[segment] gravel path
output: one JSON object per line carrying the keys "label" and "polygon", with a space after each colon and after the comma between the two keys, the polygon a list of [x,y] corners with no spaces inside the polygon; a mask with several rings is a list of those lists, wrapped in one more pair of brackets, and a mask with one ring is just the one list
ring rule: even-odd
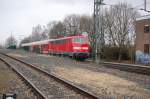
{"label": "gravel path", "polygon": [[[55,56],[51,56],[43,55],[32,53],[28,53],[24,51],[17,50],[16,52],[16,50],[12,52],[11,51],[7,51],[8,54],[19,58],[24,60],[25,61],[39,66],[47,71],[56,73],[64,78],[70,80],[68,81],[73,82],[78,85],[79,85],[83,88],[91,90],[95,93],[99,94],[99,95],[103,94],[104,95],[108,95],[119,98],[126,97],[134,97],[133,99],[141,98],[145,99],[149,99],[150,91],[150,76],[143,75],[132,73],[122,71],[114,69],[107,68],[99,65],[93,64],[95,63],[78,62],[69,58],[63,58]],[[89,75],[87,79],[85,75]],[[95,74],[98,77],[94,77]],[[114,83],[115,86],[113,86],[113,84]],[[94,76],[89,76],[92,75]],[[112,82],[113,80],[113,83],[111,83]],[[103,86],[106,85],[108,86]],[[102,78],[103,76],[103,80]],[[98,85],[97,83],[98,81]],[[124,85],[125,83],[125,87]]]}
{"label": "gravel path", "polygon": [[17,75],[5,64],[1,61],[0,62],[0,99],[2,99],[2,95],[6,93],[13,93],[17,95],[17,99],[37,99],[37,98],[31,91],[18,76],[19,75]]}

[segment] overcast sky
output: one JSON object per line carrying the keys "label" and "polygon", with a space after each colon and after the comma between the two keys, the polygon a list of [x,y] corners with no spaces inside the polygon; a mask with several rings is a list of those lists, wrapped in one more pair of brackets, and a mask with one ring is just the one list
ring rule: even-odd
{"label": "overcast sky", "polygon": [[[38,24],[45,25],[49,22],[51,21],[58,20],[63,20],[63,19],[66,15],[73,14],[84,14],[91,15],[93,12],[93,1],[95,0],[0,0],[0,43],[4,43],[5,39],[12,34],[11,33],[17,38],[17,39],[22,38],[25,36],[27,36],[31,33],[32,29],[32,27],[38,25]],[[142,8],[143,6],[144,0],[104,0],[105,3],[110,4],[114,4],[122,1],[126,1],[131,4],[133,5],[133,7],[140,5],[139,8]],[[150,6],[150,0],[147,0],[148,5],[146,6]]]}

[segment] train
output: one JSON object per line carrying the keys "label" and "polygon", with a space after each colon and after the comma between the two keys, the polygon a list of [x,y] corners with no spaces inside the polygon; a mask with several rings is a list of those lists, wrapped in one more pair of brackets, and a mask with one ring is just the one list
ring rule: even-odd
{"label": "train", "polygon": [[74,36],[64,37],[56,39],[51,39],[47,40],[39,41],[28,43],[21,44],[21,47],[26,50],[39,53],[46,54],[60,55],[72,57],[76,59],[81,59],[83,60],[89,58],[90,46],[88,39],[88,37],[87,36],[79,35],[78,36]]}
{"label": "train", "polygon": [[9,49],[16,49],[17,47],[15,44],[14,45],[10,45],[6,48]]}

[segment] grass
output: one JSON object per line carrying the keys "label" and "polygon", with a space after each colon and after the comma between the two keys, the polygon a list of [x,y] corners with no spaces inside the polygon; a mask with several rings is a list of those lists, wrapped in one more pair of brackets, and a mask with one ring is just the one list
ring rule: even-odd
{"label": "grass", "polygon": [[82,69],[71,67],[72,68],[59,67],[55,67],[56,73],[66,79],[70,80],[70,81],[75,83],[79,85],[85,85],[86,87],[99,94],[115,96],[114,97],[129,95],[132,95],[140,97],[150,96],[150,90],[145,89],[140,86],[135,82],[129,81],[125,79],[115,76],[106,73],[94,72],[86,69]]}

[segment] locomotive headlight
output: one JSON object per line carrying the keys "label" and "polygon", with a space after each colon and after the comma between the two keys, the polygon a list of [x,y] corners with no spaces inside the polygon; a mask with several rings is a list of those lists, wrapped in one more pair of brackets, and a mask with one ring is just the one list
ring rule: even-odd
{"label": "locomotive headlight", "polygon": [[88,47],[82,47],[83,50],[88,50]]}
{"label": "locomotive headlight", "polygon": [[73,47],[73,49],[78,50],[82,49],[80,48],[82,47]]}

